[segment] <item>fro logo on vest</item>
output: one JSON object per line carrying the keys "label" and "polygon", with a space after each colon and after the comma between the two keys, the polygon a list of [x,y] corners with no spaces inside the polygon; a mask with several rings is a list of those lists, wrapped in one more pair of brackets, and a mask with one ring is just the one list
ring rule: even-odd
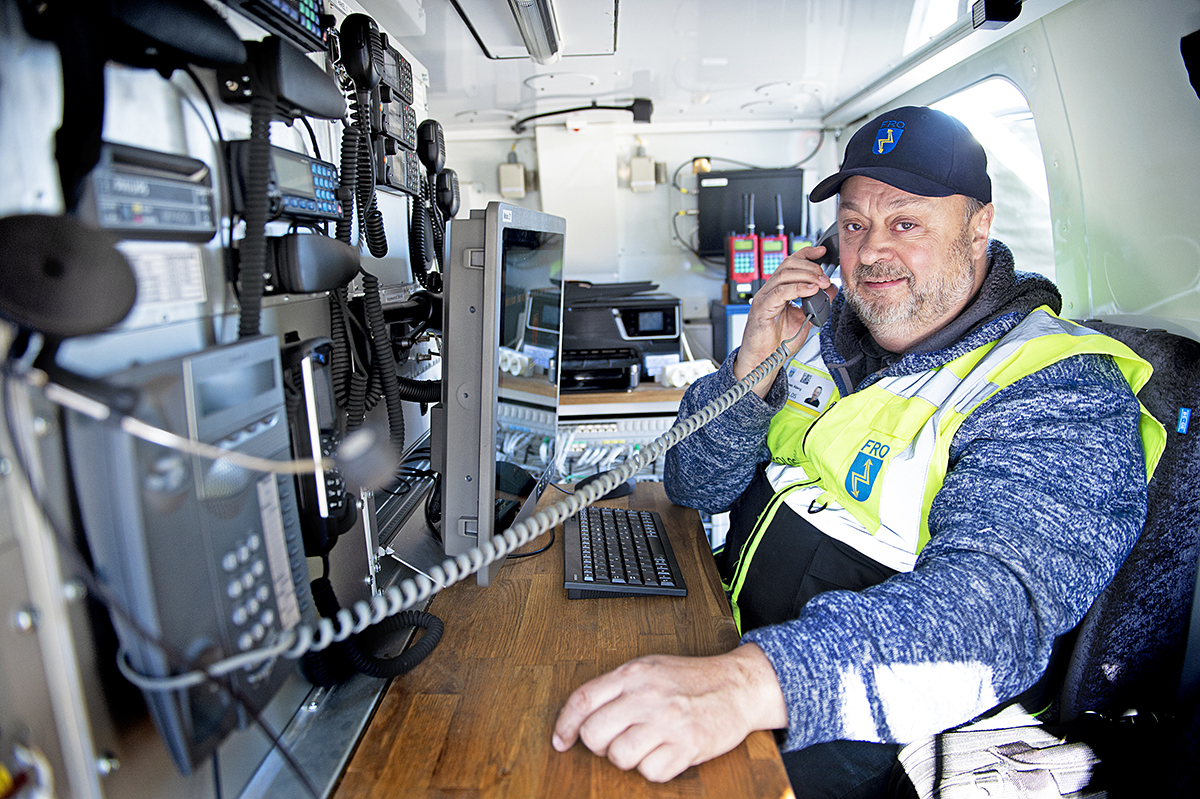
{"label": "fro logo on vest", "polygon": [[857,454],[845,479],[845,489],[856,501],[863,502],[869,498],[875,481],[890,450],[890,446],[869,439],[861,448]]}
{"label": "fro logo on vest", "polygon": [[886,121],[882,125],[877,134],[875,141],[875,154],[880,155],[890,153],[898,143],[904,131],[904,122],[900,121]]}

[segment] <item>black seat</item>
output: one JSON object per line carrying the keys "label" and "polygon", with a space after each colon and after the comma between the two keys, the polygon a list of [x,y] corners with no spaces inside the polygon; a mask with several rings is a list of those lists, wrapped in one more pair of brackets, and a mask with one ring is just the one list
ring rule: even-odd
{"label": "black seat", "polygon": [[1151,363],[1155,372],[1138,397],[1145,406],[1167,429],[1167,446],[1149,486],[1148,516],[1141,537],[1117,575],[1094,604],[1079,627],[1075,646],[1068,663],[1060,700],[1059,719],[1068,723],[1088,711],[1117,715],[1129,709],[1166,715],[1178,714],[1181,699],[1195,699],[1194,689],[1185,685],[1181,695],[1181,682],[1194,684],[1197,674],[1182,675],[1190,639],[1194,658],[1200,647],[1200,634],[1189,635],[1200,619],[1191,617],[1196,594],[1197,559],[1200,554],[1200,418],[1184,434],[1179,431],[1181,409],[1196,409],[1200,402],[1200,342],[1160,330],[1149,330],[1089,320],[1084,325],[1121,341]]}
{"label": "black seat", "polygon": [[[1167,332],[1092,320],[1082,324],[1124,343],[1154,366],[1154,375],[1138,395],[1142,403],[1167,429],[1167,445],[1149,485],[1148,512],[1143,531],[1124,564],[1075,629],[1060,639],[1045,678],[1015,701],[1034,712],[1049,705],[1038,717],[1051,740],[1062,740],[1064,748],[1083,742],[1100,761],[1090,770],[1090,782],[1083,794],[1131,797],[1200,796],[1200,601],[1197,591],[1197,562],[1200,555],[1200,418],[1184,427],[1180,410],[1200,407],[1200,341]],[[947,787],[973,778],[981,772],[965,772],[938,755],[934,782]],[[935,752],[949,751],[955,745],[946,739],[966,732],[960,728],[936,736]],[[902,781],[891,796],[915,795]],[[940,789],[925,783],[925,795],[939,795]],[[1015,731],[1013,743],[1029,735]],[[1022,744],[993,745],[991,751]]]}

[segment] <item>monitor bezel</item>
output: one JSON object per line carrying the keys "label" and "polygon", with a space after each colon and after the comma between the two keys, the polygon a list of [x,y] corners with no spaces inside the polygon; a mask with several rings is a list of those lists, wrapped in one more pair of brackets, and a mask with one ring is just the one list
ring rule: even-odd
{"label": "monitor bezel", "polygon": [[[459,555],[487,542],[496,532],[491,511],[496,491],[495,434],[500,397],[499,360],[502,290],[502,260],[505,231],[513,229],[558,234],[565,238],[566,224],[564,218],[500,202],[491,202],[482,212],[474,209],[468,219],[451,220],[446,234],[443,369],[442,409],[437,417],[442,430],[435,445],[442,447],[442,544],[447,557]],[[471,438],[454,434],[475,421],[479,425],[473,452],[465,459],[452,450],[452,437],[461,442]],[[517,520],[529,517],[548,482],[553,461],[538,477],[536,487],[519,510]],[[477,583],[488,586],[502,563],[502,558],[478,572]],[[474,370],[461,354],[473,348],[480,354]],[[559,359],[554,359],[554,386],[558,386]]]}

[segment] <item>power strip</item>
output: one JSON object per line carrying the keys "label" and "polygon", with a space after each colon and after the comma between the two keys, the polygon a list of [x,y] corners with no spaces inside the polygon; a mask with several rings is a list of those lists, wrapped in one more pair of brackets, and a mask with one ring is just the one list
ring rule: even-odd
{"label": "power strip", "polygon": [[533,373],[534,363],[529,356],[507,347],[499,347],[498,367],[500,371],[515,376],[528,376]]}
{"label": "power strip", "polygon": [[717,366],[710,360],[704,359],[702,360],[686,361],[668,366],[664,368],[658,379],[661,384],[668,387],[680,387],[689,385],[701,376],[717,371]]}

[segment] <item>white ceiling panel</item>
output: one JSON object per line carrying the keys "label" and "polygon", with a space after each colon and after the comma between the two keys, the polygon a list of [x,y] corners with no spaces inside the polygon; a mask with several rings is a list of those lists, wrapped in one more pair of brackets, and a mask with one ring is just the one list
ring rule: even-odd
{"label": "white ceiling panel", "polygon": [[[553,0],[565,57],[612,55],[615,51],[615,37],[618,7],[617,0]],[[528,55],[507,0],[451,0],[466,25],[473,30],[482,50],[495,59],[528,59]]]}

